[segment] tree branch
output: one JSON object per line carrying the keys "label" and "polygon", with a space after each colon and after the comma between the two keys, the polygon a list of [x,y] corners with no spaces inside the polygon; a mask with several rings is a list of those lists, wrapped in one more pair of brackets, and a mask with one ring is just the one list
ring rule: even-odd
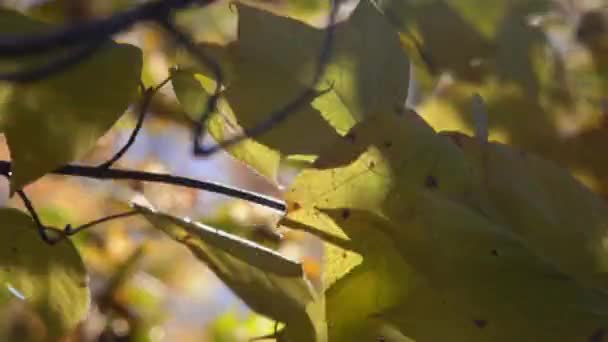
{"label": "tree branch", "polygon": [[[191,178],[176,176],[169,174],[148,172],[133,170],[107,168],[100,168],[96,166],[72,165],[67,165],[52,172],[52,174],[74,176],[105,180],[134,180],[146,182],[154,182],[196,189],[215,193],[243,200],[273,209],[283,213],[287,210],[284,202],[278,199],[253,192],[229,186],[214,182],[197,180]],[[11,167],[11,162],[0,160],[0,174],[6,175],[10,175]]]}
{"label": "tree branch", "polygon": [[4,57],[22,57],[26,55],[40,54],[60,48],[90,43],[92,41],[101,41],[117,33],[128,29],[136,23],[143,21],[161,21],[169,17],[172,11],[185,8],[195,3],[207,6],[217,0],[158,0],[160,1],[149,2],[113,15],[107,18],[99,19],[59,28],[46,33],[42,33],[23,35],[0,35],[0,55]]}
{"label": "tree branch", "polygon": [[66,70],[82,62],[92,55],[103,46],[103,41],[98,42],[94,42],[82,47],[76,48],[68,55],[57,58],[43,65],[24,70],[19,70],[14,72],[0,73],[0,80],[19,83],[35,82],[44,79],[53,75],[56,73]]}

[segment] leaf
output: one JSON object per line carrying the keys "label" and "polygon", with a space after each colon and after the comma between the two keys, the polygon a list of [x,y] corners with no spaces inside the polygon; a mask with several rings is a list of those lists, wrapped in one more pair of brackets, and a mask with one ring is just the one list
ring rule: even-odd
{"label": "leaf", "polygon": [[[318,97],[291,113],[279,127],[259,136],[258,141],[285,154],[317,154],[337,135],[335,129],[344,134],[356,121],[384,109],[402,108],[407,95],[409,72],[408,59],[400,49],[398,36],[377,10],[366,1],[362,1],[348,20],[337,25],[326,75],[317,89]],[[240,126],[250,129],[256,126],[269,114],[282,108],[290,101],[309,87],[319,62],[325,30],[314,28],[297,21],[239,4],[239,19],[238,40],[223,48],[206,46],[211,55],[218,56],[229,76],[224,94],[236,117]],[[310,132],[314,132],[314,139],[310,139]]]}
{"label": "leaf", "polygon": [[272,319],[285,323],[286,327],[282,334],[285,341],[301,342],[314,341],[327,341],[323,297],[315,293],[307,280],[303,276],[303,271],[300,264],[293,262],[262,246],[227,233],[213,229],[191,221],[170,216],[145,207],[135,206],[150,223],[190,249],[195,256],[208,265],[221,280],[255,311]]}
{"label": "leaf", "polygon": [[[195,75],[192,70],[178,69],[171,69],[171,81],[175,92],[179,101],[187,115],[194,120],[199,120],[201,114],[205,111],[210,92],[214,91],[215,83],[201,74]],[[228,147],[227,150],[230,154],[273,182],[277,181],[277,174],[280,162],[280,154],[253,140],[247,139],[238,144]],[[218,141],[223,141],[235,135],[242,133],[238,126],[230,105],[221,97],[218,102],[218,113],[211,117],[208,124],[209,133]]]}
{"label": "leaf", "polygon": [[47,244],[40,239],[33,221],[29,216],[15,209],[0,208],[0,240],[5,244],[0,250],[0,258],[2,266],[0,270],[0,278],[2,285],[0,300],[4,310],[13,301],[18,301],[24,303],[35,311],[46,325],[48,340],[55,340],[72,330],[87,314],[90,302],[87,273],[79,254],[70,241],[65,239],[53,246]]}
{"label": "leaf", "polygon": [[587,285],[608,290],[608,249],[601,243],[608,234],[608,228],[605,223],[608,219],[608,208],[603,200],[574,179],[568,172],[555,164],[533,155],[513,150],[501,144],[489,144],[481,145],[462,136],[455,137],[473,168],[477,169],[483,180],[489,199],[508,228],[522,238],[532,250],[549,260],[561,270]]}
{"label": "leaf", "polygon": [[[375,227],[379,224],[378,219],[370,218],[348,209],[322,211],[342,228],[348,236],[354,251],[363,256],[362,262],[348,271],[347,273],[328,288],[325,293],[329,341],[352,341],[356,340],[375,341],[385,337],[376,319],[378,314],[401,302],[419,282],[419,277],[412,268],[401,256],[397,248],[386,234]],[[342,224],[347,221],[353,224]],[[342,257],[346,257],[345,250]]]}
{"label": "leaf", "polygon": [[[13,162],[13,174],[11,180],[11,191],[19,189],[47,173],[75,159],[83,157],[122,114],[137,93],[137,88],[140,77],[142,60],[141,50],[133,46],[124,44],[107,43],[100,51],[70,69],[41,81],[21,84],[3,84],[9,93],[4,100],[0,114],[0,121],[7,139]],[[0,32],[27,32],[32,30],[49,28],[13,12],[3,11],[0,15]],[[2,60],[2,66],[10,68],[19,65],[26,68],[49,60],[35,60]],[[16,31],[14,24],[25,29]]]}
{"label": "leaf", "polygon": [[[608,326],[608,297],[588,283],[581,284],[582,275],[593,276],[593,266],[574,272],[564,266],[564,260],[571,257],[587,260],[597,260],[598,251],[588,247],[602,231],[600,227],[578,226],[582,222],[594,222],[596,215],[607,212],[604,203],[590,201],[593,195],[576,186],[568,174],[556,168],[532,166],[548,180],[529,177],[544,186],[565,191],[569,200],[582,202],[574,208],[593,205],[592,209],[581,210],[573,215],[561,205],[555,205],[567,217],[556,238],[550,237],[557,227],[543,226],[539,218],[531,218],[533,211],[561,200],[536,196],[532,207],[532,196],[515,188],[508,200],[511,206],[505,207],[493,186],[505,191],[514,184],[499,186],[488,184],[488,166],[480,162],[495,162],[490,157],[470,148],[463,150],[461,135],[439,136],[412,114],[398,116],[387,113],[356,125],[346,137],[351,144],[320,158],[323,170],[303,170],[286,194],[290,218],[337,236],[344,235],[349,238],[355,228],[365,224],[368,230],[380,230],[389,237],[376,248],[390,250],[392,243],[420,282],[406,283],[409,289],[393,307],[373,316],[382,317],[397,325],[406,336],[421,340],[441,340],[454,335],[450,340],[475,341],[494,341],[585,340]],[[336,221],[334,225],[320,224],[328,211],[349,210],[349,218]],[[568,244],[570,250],[557,257],[546,251]],[[494,166],[507,176],[513,166],[505,162]],[[487,143],[466,137],[467,142],[485,151]],[[343,159],[341,154],[353,155],[353,151],[364,151],[354,159]],[[523,189],[540,186],[531,181],[521,184]],[[348,280],[348,272],[333,284]],[[526,212],[521,211],[520,203],[530,206]],[[372,255],[362,252],[363,263]]]}

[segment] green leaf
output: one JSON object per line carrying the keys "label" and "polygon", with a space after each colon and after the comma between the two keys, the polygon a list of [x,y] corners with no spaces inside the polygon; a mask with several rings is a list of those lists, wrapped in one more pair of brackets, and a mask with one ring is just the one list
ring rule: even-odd
{"label": "green leaf", "polygon": [[[171,81],[176,95],[186,114],[193,120],[199,120],[201,114],[205,112],[210,92],[214,92],[215,82],[201,74],[195,75],[193,71],[182,69],[171,69]],[[276,183],[280,159],[279,153],[251,139],[247,139],[226,149],[230,154],[270,180]],[[208,123],[209,133],[218,141],[223,141],[242,132],[236,122],[233,111],[225,99],[220,98],[218,102],[218,113],[212,115]]]}
{"label": "green leaf", "polygon": [[49,245],[42,241],[38,234],[33,220],[25,214],[15,209],[4,208],[0,210],[0,240],[4,244],[0,251],[0,258],[2,265],[0,269],[0,278],[2,285],[0,300],[3,309],[7,308],[14,300],[24,303],[35,311],[46,325],[48,340],[55,340],[72,330],[86,315],[89,308],[90,298],[87,273],[79,254],[70,241],[65,239],[55,245]]}
{"label": "green leaf", "polygon": [[[260,136],[257,140],[264,144],[285,154],[319,154],[337,135],[335,130],[343,134],[357,121],[383,110],[392,110],[403,107],[407,94],[409,75],[409,61],[400,48],[398,35],[375,8],[366,1],[362,1],[347,21],[337,24],[331,58],[328,62],[327,72],[317,89],[318,97],[291,114],[279,127]],[[239,19],[238,40],[222,48],[207,46],[210,55],[218,56],[229,76],[224,94],[234,113],[240,126],[250,129],[260,123],[268,114],[278,110],[311,85],[312,78],[319,62],[325,30],[312,27],[295,20],[278,16],[255,8],[238,5]]]}
{"label": "green leaf", "polygon": [[[6,84],[2,86],[8,92],[0,109],[0,121],[7,139],[13,162],[13,175],[11,179],[11,190],[19,189],[47,173],[73,160],[83,157],[122,114],[136,94],[141,71],[142,59],[141,51],[132,45],[109,43],[99,51],[79,64],[61,73],[40,81],[20,84]],[[18,33],[48,28],[14,12],[3,11],[0,15],[0,32]],[[34,60],[22,59],[2,60],[3,69],[14,70],[20,67],[26,68],[48,62],[48,58]],[[62,50],[62,55],[71,52]],[[25,28],[17,31],[15,27]]]}
{"label": "green leaf", "polygon": [[533,155],[511,149],[501,144],[490,144],[480,145],[466,137],[458,136],[458,142],[471,166],[476,169],[483,178],[488,197],[508,228],[526,241],[530,249],[553,263],[556,267],[584,284],[608,290],[608,248],[601,242],[608,232],[605,223],[608,219],[608,209],[604,200],[578,182],[565,170],[553,163]]}
{"label": "green leaf", "polygon": [[[326,290],[326,306],[329,341],[380,340],[384,336],[376,318],[378,314],[387,310],[407,297],[419,281],[419,277],[412,268],[402,257],[388,235],[375,227],[382,224],[380,219],[363,215],[359,212],[346,209],[321,210],[344,230],[354,251],[363,256],[362,262],[350,270]],[[343,258],[347,256],[343,250]],[[353,224],[343,224],[347,221]]]}
{"label": "green leaf", "polygon": [[246,303],[255,311],[272,319],[285,323],[287,328],[281,333],[285,341],[296,342],[327,342],[323,297],[315,293],[310,284],[303,276],[301,265],[289,260],[275,252],[264,247],[230,234],[201,225],[185,219],[181,219],[157,212],[152,209],[135,206],[150,223],[190,249],[194,255],[209,266],[211,270]]}
{"label": "green leaf", "polygon": [[[397,325],[403,334],[418,340],[443,340],[450,336],[459,341],[494,341],[585,340],[608,326],[608,297],[589,281],[604,252],[596,247],[604,233],[601,224],[606,206],[555,166],[541,163],[526,164],[534,170],[523,178],[512,158],[498,164],[493,146],[456,134],[448,136],[438,135],[411,112],[400,116],[388,113],[357,124],[344,139],[343,145],[319,158],[316,165],[325,169],[302,171],[286,194],[290,219],[314,226],[335,237],[357,238],[356,229],[379,230],[389,236],[375,248],[390,253],[394,247],[412,271],[414,282],[400,281],[404,288],[389,310],[379,304],[377,313],[371,317],[382,317]],[[562,212],[554,218],[564,219],[564,225],[559,227],[546,215],[548,207]],[[535,194],[538,186],[565,192],[559,195],[548,191],[546,197]],[[362,265],[375,255],[370,249],[361,251]],[[347,286],[350,273],[346,272],[333,285]],[[579,201],[574,215],[566,207],[569,201]],[[591,263],[580,270],[564,266],[582,265],[581,259]],[[520,187],[506,181],[507,174],[513,182],[525,181]],[[505,174],[505,178],[495,178],[491,173]],[[562,247],[561,254],[549,253]],[[475,150],[462,141],[480,147]]]}

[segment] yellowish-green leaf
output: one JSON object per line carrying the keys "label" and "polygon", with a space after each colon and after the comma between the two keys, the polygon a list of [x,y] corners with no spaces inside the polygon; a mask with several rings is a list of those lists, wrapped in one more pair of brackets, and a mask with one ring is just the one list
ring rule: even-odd
{"label": "yellowish-green leaf", "polygon": [[[18,189],[47,173],[75,159],[83,157],[122,114],[136,94],[141,71],[142,57],[140,49],[130,45],[107,43],[102,49],[76,66],[41,81],[19,84],[3,84],[4,91],[8,92],[0,109],[0,120],[7,139],[13,162],[12,190]],[[14,12],[4,11],[0,13],[0,32],[5,33],[27,32],[41,30],[48,27]],[[70,51],[63,51],[47,58],[2,60],[2,70],[14,70],[38,65],[48,62],[48,58],[64,55]]]}
{"label": "yellowish-green leaf", "polygon": [[69,240],[63,240],[55,245],[49,245],[42,241],[38,234],[33,220],[25,214],[15,209],[3,208],[0,212],[0,240],[4,244],[0,251],[0,259],[2,266],[0,270],[0,277],[2,289],[0,298],[2,309],[7,309],[15,300],[23,303],[34,311],[45,324],[47,340],[56,340],[61,336],[71,331],[87,314],[90,301],[87,273],[79,254]]}
{"label": "yellowish-green leaf", "polygon": [[[289,115],[283,124],[258,138],[260,142],[285,154],[319,154],[336,135],[335,128],[342,134],[358,120],[382,110],[393,110],[402,106],[406,100],[409,76],[408,59],[400,49],[398,36],[371,3],[363,0],[348,20],[337,25],[334,42],[331,47],[332,54],[328,64],[327,72],[317,90],[320,95]],[[230,70],[225,96],[241,126],[247,129],[253,128],[270,114],[279,110],[310,86],[323,48],[325,30],[312,27],[292,19],[285,18],[251,7],[239,5],[239,39],[215,54],[223,56],[224,69]],[[310,137],[314,131],[314,140]]]}
{"label": "yellowish-green leaf", "polygon": [[[214,92],[215,82],[200,74],[194,75],[190,70],[176,69],[171,69],[171,81],[176,95],[186,114],[194,120],[199,120],[201,115],[205,111],[210,92]],[[227,150],[230,154],[273,182],[277,182],[277,174],[281,158],[279,153],[251,139],[247,139],[238,144],[228,147]],[[208,132],[218,141],[223,141],[238,134],[242,134],[230,105],[221,97],[218,102],[218,113],[213,114],[208,123]]]}
{"label": "yellowish-green leaf", "polygon": [[484,187],[494,208],[498,210],[507,227],[526,241],[530,248],[557,266],[561,271],[570,275],[587,285],[608,289],[608,248],[602,243],[608,236],[608,210],[605,201],[575,180],[567,171],[553,163],[533,155],[511,149],[501,144],[479,144],[459,135],[458,142],[465,153],[472,167],[476,168],[484,181]]}
{"label": "yellowish-green leaf", "polygon": [[326,342],[327,330],[324,311],[324,299],[315,292],[303,275],[301,265],[287,259],[264,247],[221,231],[212,229],[186,220],[159,213],[151,209],[138,206],[136,207],[153,225],[190,249],[195,256],[207,264],[214,273],[256,312],[286,324],[283,337],[288,342]]}
{"label": "yellowish-green leaf", "polygon": [[[350,143],[318,159],[324,170],[306,170],[300,174],[286,196],[290,208],[289,217],[322,230],[332,229],[329,233],[348,237],[361,224],[384,232],[421,283],[410,283],[413,288],[391,309],[378,315],[395,321],[404,335],[421,340],[433,340],[434,336],[452,336],[461,341],[494,341],[585,340],[608,326],[608,297],[592,288],[597,262],[602,260],[603,252],[593,247],[603,239],[603,227],[594,225],[603,221],[601,214],[608,211],[606,207],[557,167],[530,165],[535,170],[522,177],[513,161],[501,163],[470,148],[463,152],[461,135],[445,136],[437,135],[412,115],[386,114],[355,126],[344,139]],[[506,190],[514,185],[501,178],[505,185],[488,184],[489,162],[507,176],[513,167],[515,184],[520,178],[530,179],[520,186],[531,191]],[[570,201],[580,201],[572,215],[558,194],[551,192],[552,199],[535,194],[537,187],[561,190]],[[335,220],[339,212],[334,213],[334,226],[323,224],[321,212],[349,209],[347,219]],[[564,220],[564,224],[558,228],[543,223],[559,224],[546,217],[546,207],[562,211],[555,218]],[[489,154],[491,145],[474,139],[466,140]],[[424,309],[422,318],[416,312],[426,305],[438,311],[432,318]],[[579,270],[564,266],[582,265],[581,259],[592,263]],[[364,151],[354,159],[340,157],[345,154],[352,155],[354,151]],[[510,194],[508,206],[501,202],[503,193]],[[454,321],[441,321],[453,316],[462,317]],[[553,248],[562,248],[561,254],[551,253]],[[421,324],[421,318],[436,324]],[[362,252],[363,266],[368,255]],[[427,298],[422,297],[417,291],[425,291]],[[335,285],[348,278],[348,272]],[[587,204],[593,208],[580,209]],[[557,237],[551,237],[557,228]]]}
{"label": "yellowish-green leaf", "polygon": [[[352,248],[363,257],[361,264],[354,267],[325,291],[329,341],[380,340],[384,336],[375,318],[380,313],[392,307],[403,300],[417,284],[419,280],[411,266],[407,264],[398,251],[396,246],[384,232],[377,228],[382,225],[381,220],[347,209],[338,210],[334,209],[323,212],[346,231]],[[343,224],[348,221],[353,224]]]}

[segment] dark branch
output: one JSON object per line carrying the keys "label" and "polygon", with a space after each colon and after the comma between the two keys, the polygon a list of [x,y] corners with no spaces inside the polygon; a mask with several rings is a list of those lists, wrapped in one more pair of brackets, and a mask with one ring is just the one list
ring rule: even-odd
{"label": "dark branch", "polygon": [[[339,10],[339,4],[340,0],[333,0],[332,3],[324,39],[322,44],[317,66],[313,79],[308,89],[304,91],[282,107],[271,113],[261,122],[253,128],[244,130],[243,134],[228,139],[210,147],[201,147],[199,139],[203,126],[197,127],[196,132],[200,134],[195,137],[194,146],[194,151],[195,155],[203,156],[210,155],[220,150],[231,146],[249,138],[254,138],[259,136],[274,128],[285,120],[299,108],[312,100],[319,95],[319,91],[315,89],[318,85],[324,75],[331,56],[331,52],[335,34],[336,21]],[[176,37],[202,64],[207,64],[207,61],[201,53],[200,49],[190,41]],[[209,101],[206,113],[207,116],[215,110],[217,99],[214,95],[219,95],[220,82],[218,80],[216,92]]]}
{"label": "dark branch", "polygon": [[134,216],[139,214],[139,211],[133,210],[117,214],[111,215],[98,219],[92,221],[82,225],[74,228],[69,224],[65,226],[64,233],[67,236],[74,235],[82,231],[92,227],[112,220],[124,218]]}
{"label": "dark branch", "polygon": [[19,190],[16,192],[24,204],[26,208],[33,220],[37,228],[40,238],[45,242],[49,244],[54,244],[59,241],[51,238],[47,233],[47,229],[42,223],[32,203],[26,194],[23,190]]}
{"label": "dark branch", "polygon": [[202,48],[195,43],[190,36],[181,30],[169,18],[160,23],[173,37],[180,44],[194,56],[200,63],[211,71],[216,82],[216,85],[213,93],[208,99],[205,110],[201,115],[198,121],[194,126],[194,155],[205,154],[200,151],[205,151],[202,144],[206,130],[207,122],[211,115],[216,111],[218,102],[220,95],[223,82],[223,74],[220,65],[212,58],[205,53]]}
{"label": "dark branch", "polygon": [[0,35],[0,56],[20,57],[27,55],[39,54],[60,48],[90,43],[92,41],[99,41],[104,40],[117,33],[128,29],[136,23],[143,21],[155,21],[164,20],[170,16],[173,10],[185,8],[195,3],[202,5],[209,5],[216,0],[160,0],[152,2],[147,2],[141,5],[105,18],[59,28],[47,33],[42,33],[26,35]]}
{"label": "dark branch", "polygon": [[[156,173],[133,170],[117,169],[105,169],[93,166],[67,165],[50,173],[52,174],[76,176],[104,180],[134,180],[148,182],[153,182],[185,187],[195,189],[211,192],[224,195],[243,200],[270,208],[282,212],[286,212],[286,205],[281,201],[271,197],[213,182],[204,181],[161,173]],[[0,174],[6,175],[10,174],[11,166],[11,161],[0,161]]]}
{"label": "dark branch", "polygon": [[20,83],[33,82],[41,80],[68,69],[82,62],[92,55],[104,45],[101,41],[78,48],[75,48],[75,51],[71,51],[69,55],[60,57],[41,66],[37,66],[29,69],[6,73],[0,73],[0,80]]}
{"label": "dark branch", "polygon": [[158,85],[157,86],[146,89],[142,86],[142,89],[145,89],[144,92],[141,104],[140,105],[138,119],[135,127],[124,146],[111,158],[109,160],[98,166],[100,168],[109,168],[116,162],[124,156],[124,155],[134,143],[142,127],[144,122],[145,116],[150,106],[153,97],[157,92],[161,88],[171,79],[167,78]]}

